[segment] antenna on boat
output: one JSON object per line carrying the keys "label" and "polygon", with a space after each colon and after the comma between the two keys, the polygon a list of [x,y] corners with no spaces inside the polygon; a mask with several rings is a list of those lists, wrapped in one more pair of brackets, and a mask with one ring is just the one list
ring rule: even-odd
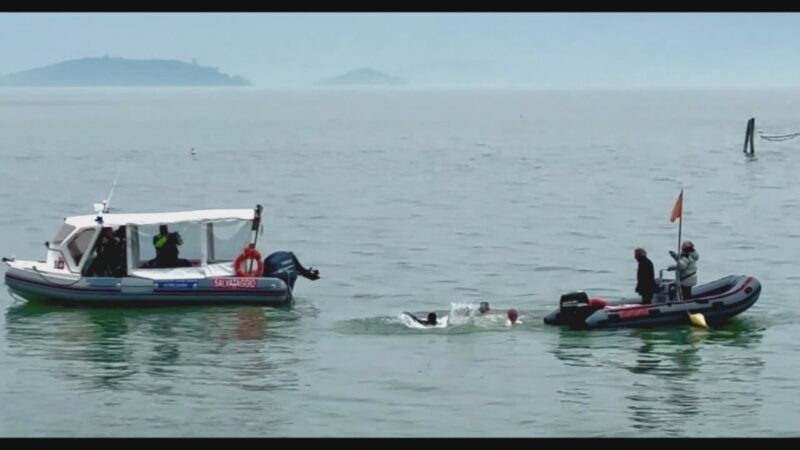
{"label": "antenna on boat", "polygon": [[104,204],[104,208],[103,212],[108,214],[109,210],[109,207],[111,200],[113,196],[114,190],[117,184],[118,179],[120,174],[120,169],[118,166],[117,170],[113,184],[108,197],[103,203]]}
{"label": "antenna on boat", "polygon": [[97,223],[102,224],[103,220],[102,215],[109,212],[110,203],[120,174],[120,168],[118,167],[110,192],[107,198],[100,203],[94,204],[94,208],[97,215],[96,219],[95,219]]}

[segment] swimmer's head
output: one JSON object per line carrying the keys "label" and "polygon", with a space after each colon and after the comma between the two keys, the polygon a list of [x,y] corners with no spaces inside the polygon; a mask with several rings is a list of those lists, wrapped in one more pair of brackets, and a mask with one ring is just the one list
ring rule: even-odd
{"label": "swimmer's head", "polygon": [[436,313],[432,312],[430,313],[429,313],[427,317],[428,323],[432,325],[436,325],[437,323],[437,317]]}
{"label": "swimmer's head", "polygon": [[479,312],[483,314],[490,310],[489,303],[484,301],[485,302],[481,302],[479,308]]}
{"label": "swimmer's head", "polygon": [[508,318],[511,322],[513,325],[517,320],[519,316],[517,309],[512,308],[508,310],[507,315]]}

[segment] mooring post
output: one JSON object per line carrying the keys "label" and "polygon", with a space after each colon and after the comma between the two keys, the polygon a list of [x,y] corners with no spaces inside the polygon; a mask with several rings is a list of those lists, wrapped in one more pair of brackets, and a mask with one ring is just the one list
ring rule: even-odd
{"label": "mooring post", "polygon": [[754,155],[754,128],[755,120],[754,118],[750,118],[747,123],[745,139],[744,138],[743,153],[748,154],[747,146],[749,142],[750,150],[749,155],[752,156]]}

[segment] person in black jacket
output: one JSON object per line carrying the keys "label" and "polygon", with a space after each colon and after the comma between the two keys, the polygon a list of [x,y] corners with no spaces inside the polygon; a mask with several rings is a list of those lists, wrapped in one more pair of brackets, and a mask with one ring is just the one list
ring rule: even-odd
{"label": "person in black jacket", "polygon": [[653,263],[646,257],[646,251],[642,248],[637,248],[634,253],[634,257],[638,261],[637,280],[635,291],[641,295],[642,299],[642,304],[648,304],[652,303],[652,299],[656,288]]}

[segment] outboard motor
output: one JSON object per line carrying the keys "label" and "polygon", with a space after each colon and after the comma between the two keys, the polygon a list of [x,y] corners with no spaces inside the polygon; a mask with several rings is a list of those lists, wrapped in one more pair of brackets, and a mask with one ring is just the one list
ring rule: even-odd
{"label": "outboard motor", "polygon": [[299,273],[295,263],[295,257],[291,252],[283,251],[279,251],[271,254],[264,260],[264,269],[263,276],[278,278],[282,280],[292,289],[294,289],[294,285]]}
{"label": "outboard motor", "polygon": [[572,328],[582,328],[586,326],[585,322],[586,318],[596,311],[603,308],[601,306],[592,304],[588,296],[585,292],[579,291],[565,294],[560,297],[560,308],[557,315],[557,322],[568,325]]}

